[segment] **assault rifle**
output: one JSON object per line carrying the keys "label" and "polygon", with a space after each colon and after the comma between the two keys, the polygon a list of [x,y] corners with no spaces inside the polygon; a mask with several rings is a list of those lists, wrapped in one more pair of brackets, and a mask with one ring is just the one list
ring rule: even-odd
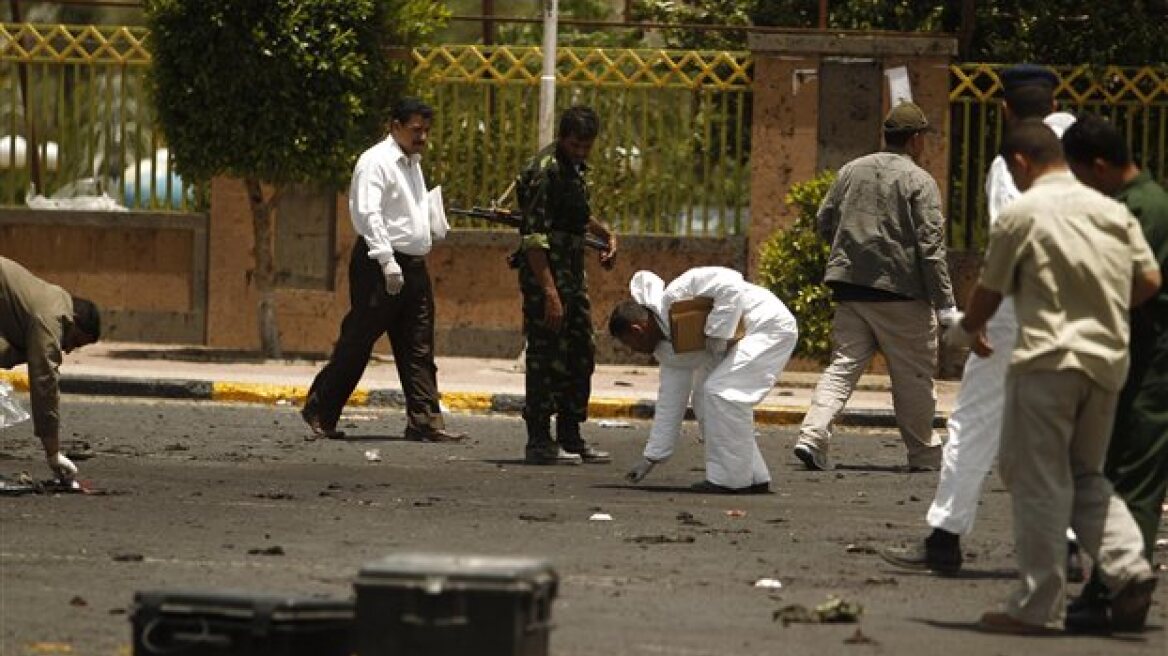
{"label": "assault rifle", "polygon": [[[449,213],[456,215],[466,216],[516,228],[521,227],[523,217],[521,213],[505,209],[501,209],[481,207],[474,207],[470,209],[450,208]],[[586,232],[584,236],[584,245],[604,253],[608,248],[608,243],[595,235]]]}

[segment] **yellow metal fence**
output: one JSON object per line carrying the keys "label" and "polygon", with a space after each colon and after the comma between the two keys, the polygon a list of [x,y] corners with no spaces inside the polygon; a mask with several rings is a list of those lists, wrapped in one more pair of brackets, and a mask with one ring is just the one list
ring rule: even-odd
{"label": "yellow metal fence", "polygon": [[[592,104],[602,116],[602,133],[593,152],[591,177],[595,210],[627,234],[742,235],[749,220],[749,184],[752,63],[749,53],[651,50],[564,48],[557,55],[557,113],[573,103]],[[41,157],[41,194],[62,196],[104,192],[128,207],[181,210],[191,203],[182,181],[173,173],[145,86],[150,57],[144,43],[148,32],[138,27],[0,24],[0,205],[24,204],[29,188],[32,143]],[[451,205],[486,204],[503,193],[525,160],[536,151],[540,49],[531,47],[448,46],[414,50],[415,86],[437,109],[431,148],[425,160],[429,179],[442,185]],[[960,64],[951,67],[951,117],[950,242],[954,248],[979,248],[988,232],[983,181],[1002,135],[1000,65]],[[1055,95],[1065,110],[1107,115],[1126,133],[1137,161],[1162,181],[1168,171],[1168,65],[1135,68],[1055,67],[1061,81]],[[27,78],[27,102],[20,81],[22,74]]]}
{"label": "yellow metal fence", "polygon": [[[745,53],[565,48],[557,51],[556,113],[573,104],[593,105],[602,118],[601,132],[590,159],[593,210],[625,233],[718,235],[741,234],[748,218],[749,184],[750,56]],[[458,205],[485,204],[503,194],[524,163],[537,150],[539,87],[541,52],[539,48],[456,46],[414,51],[416,88],[436,107],[435,129],[428,158],[431,178],[444,184],[444,195]]]}
{"label": "yellow metal fence", "polygon": [[[985,245],[988,229],[988,215],[984,190],[986,174],[999,147],[1003,129],[1001,106],[1002,89],[999,74],[1004,66],[984,64],[962,64],[951,66],[951,164],[949,208],[950,222],[949,239],[952,247],[977,249]],[[1168,65],[1143,67],[1052,67],[1060,80],[1054,94],[1061,109],[1077,115],[1092,113],[1107,117],[1124,132],[1136,162],[1161,182],[1168,177]]]}
{"label": "yellow metal fence", "polygon": [[[109,196],[116,203],[134,209],[182,209],[190,203],[182,181],[173,172],[145,85],[150,58],[144,44],[146,29],[109,26],[8,24],[0,24],[0,204],[23,204],[30,193],[56,198]],[[39,172],[33,172],[33,150],[39,161]]]}

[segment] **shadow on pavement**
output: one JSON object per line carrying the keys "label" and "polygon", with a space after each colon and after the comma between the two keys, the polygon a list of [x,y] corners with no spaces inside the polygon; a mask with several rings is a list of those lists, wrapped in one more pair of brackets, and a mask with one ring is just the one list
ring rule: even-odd
{"label": "shadow on pavement", "polygon": [[352,434],[347,432],[343,437],[321,438],[317,438],[315,441],[346,442],[356,443],[369,442],[406,442],[415,440],[408,440],[402,435],[375,435]]}
{"label": "shadow on pavement", "polygon": [[597,484],[589,487],[596,489],[615,489],[646,492],[651,493],[684,494],[690,494],[723,497],[757,497],[771,495],[774,492],[741,494],[714,492],[694,489],[689,486],[638,485],[622,484]]}
{"label": "shadow on pavement", "polygon": [[1018,572],[1012,569],[975,570],[964,568],[954,574],[941,575],[930,571],[893,568],[884,567],[881,572],[903,576],[910,576],[942,579],[963,580],[1011,580],[1017,578]]}
{"label": "shadow on pavement", "polygon": [[1147,642],[1149,633],[1157,633],[1161,631],[1161,627],[1146,627],[1144,634],[1082,635],[1067,633],[1056,633],[1048,635],[1034,636],[1012,636],[1008,634],[992,634],[979,629],[977,621],[965,622],[946,621],[916,618],[911,618],[910,621],[941,629],[968,631],[988,635],[995,635],[1003,637],[1014,637],[1030,639],[1037,638],[1074,638],[1078,639],[1087,638],[1096,638],[1107,639],[1123,643],[1142,643]]}

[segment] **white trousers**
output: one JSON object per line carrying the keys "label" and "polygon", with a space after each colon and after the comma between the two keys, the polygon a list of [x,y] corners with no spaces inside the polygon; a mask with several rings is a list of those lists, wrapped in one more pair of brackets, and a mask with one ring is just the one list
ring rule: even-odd
{"label": "white trousers", "polygon": [[948,438],[943,449],[941,474],[935,496],[926,517],[929,526],[959,535],[968,535],[972,530],[977,511],[981,488],[999,450],[1007,371],[1017,338],[1018,327],[1012,298],[1005,298],[987,325],[987,337],[993,349],[992,356],[984,358],[971,354],[966,362],[954,409],[947,422]]}
{"label": "white trousers", "polygon": [[695,383],[692,401],[705,444],[706,478],[711,483],[734,489],[770,482],[771,477],[758,446],[754,426],[753,408],[770,392],[793,352],[798,337],[793,323],[774,321],[764,330],[748,334],[704,377],[700,374]]}

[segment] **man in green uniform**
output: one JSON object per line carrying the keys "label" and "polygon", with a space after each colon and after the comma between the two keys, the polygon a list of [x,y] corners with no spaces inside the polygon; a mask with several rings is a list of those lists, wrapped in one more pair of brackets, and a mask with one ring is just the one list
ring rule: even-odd
{"label": "man in green uniform", "polygon": [[[1140,529],[1144,542],[1144,556],[1151,561],[1162,508],[1168,486],[1168,285],[1163,285],[1155,297],[1131,310],[1130,367],[1125,384],[1120,393],[1113,430],[1103,471],[1127,506]],[[1069,166],[1080,181],[1123,202],[1137,219],[1163,273],[1168,271],[1168,193],[1134,163],[1122,134],[1111,124],[1098,116],[1084,116],[1066,132],[1063,144]],[[1095,570],[1080,596],[1068,609],[1066,629],[1081,632],[1108,632],[1112,629],[1107,591]]]}
{"label": "man in green uniform", "polygon": [[[576,464],[584,462],[610,462],[609,454],[590,447],[581,436],[580,425],[586,420],[594,362],[593,330],[584,264],[584,238],[588,232],[606,241],[608,246],[600,256],[601,265],[610,266],[616,254],[616,237],[609,228],[591,215],[584,174],[587,160],[599,130],[599,118],[593,109],[577,105],[563,112],[556,139],[525,164],[517,180],[517,196],[523,215],[518,275],[523,301],[524,332],[527,340],[524,420],[527,431],[525,459],[528,464]],[[556,416],[556,432],[553,440],[550,426],[552,414]]]}

